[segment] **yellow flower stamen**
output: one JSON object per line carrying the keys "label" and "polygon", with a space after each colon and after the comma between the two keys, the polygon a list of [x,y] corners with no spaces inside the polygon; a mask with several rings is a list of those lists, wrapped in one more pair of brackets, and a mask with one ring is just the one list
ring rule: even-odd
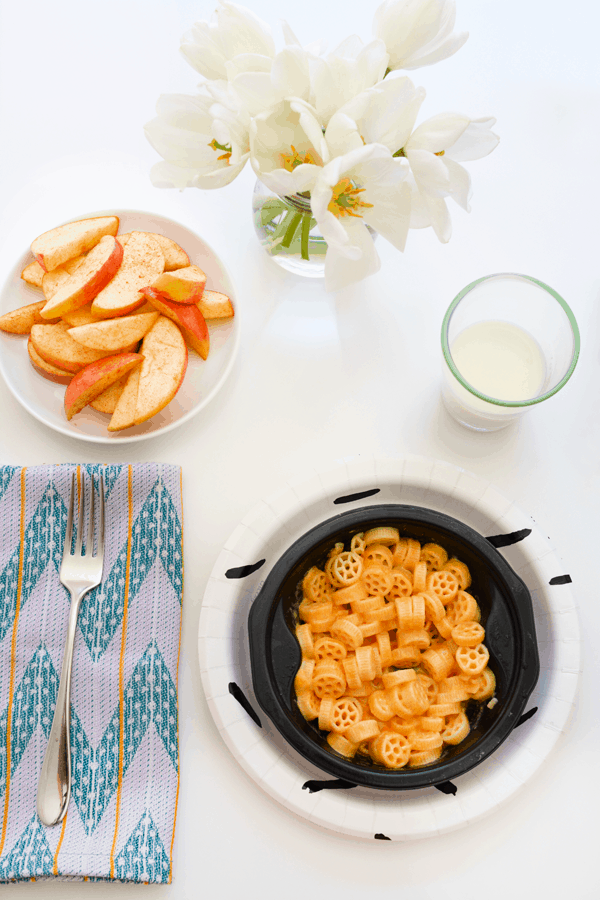
{"label": "yellow flower stamen", "polygon": [[230,158],[232,154],[232,149],[230,145],[223,145],[217,142],[215,138],[214,140],[207,145],[215,151],[221,150],[225,152],[217,158],[220,160],[225,160],[228,166],[230,163]]}
{"label": "yellow flower stamen", "polygon": [[435,153],[436,156],[440,157],[445,155],[445,151],[443,150],[440,151]]}
{"label": "yellow flower stamen", "polygon": [[328,206],[328,210],[334,214],[337,218],[345,216],[362,217],[361,209],[373,208],[373,204],[361,200],[358,195],[363,192],[366,188],[355,188],[349,178],[342,178],[335,186],[332,190],[332,198]]}
{"label": "yellow flower stamen", "polygon": [[286,171],[293,172],[296,167],[302,164],[308,164],[319,165],[320,161],[317,158],[315,151],[311,148],[306,151],[299,151],[291,144],[291,153],[280,153],[280,164]]}

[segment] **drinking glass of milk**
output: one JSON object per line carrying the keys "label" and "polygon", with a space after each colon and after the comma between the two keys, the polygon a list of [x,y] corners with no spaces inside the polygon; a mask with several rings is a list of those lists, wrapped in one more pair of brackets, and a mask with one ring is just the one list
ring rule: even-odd
{"label": "drinking glass of milk", "polygon": [[560,390],[569,379],[576,365],[580,346],[579,332],[573,313],[563,299],[549,286],[529,276],[507,273],[483,277],[466,286],[451,303],[442,323],[443,379],[442,394],[445,407],[461,424],[479,431],[499,430],[518,418],[530,407],[545,400]]}

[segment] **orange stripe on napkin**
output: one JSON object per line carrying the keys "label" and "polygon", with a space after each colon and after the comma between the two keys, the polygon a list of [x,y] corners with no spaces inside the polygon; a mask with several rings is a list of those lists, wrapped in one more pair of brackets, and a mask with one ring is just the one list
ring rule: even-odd
{"label": "orange stripe on napkin", "polygon": [[124,667],[126,640],[130,575],[133,511],[132,484],[132,468],[129,464],[128,469],[128,530],[126,567],[121,645],[119,667],[119,721],[120,725],[119,740],[118,780],[116,802],[115,828],[110,857],[110,877],[115,878],[115,852],[119,830],[120,804],[122,788],[123,772],[124,738]]}
{"label": "orange stripe on napkin", "polygon": [[4,802],[2,831],[0,838],[0,855],[2,854],[7,832],[10,791],[11,765],[11,744],[12,712],[14,688],[14,682],[16,663],[16,646],[18,625],[21,601],[24,559],[25,516],[26,508],[26,493],[25,478],[26,468],[22,468],[20,483],[21,494],[20,499],[20,534],[19,563],[16,605],[11,644],[11,659],[6,734],[6,786]]}
{"label": "orange stripe on napkin", "polygon": [[68,816],[68,811],[64,817],[62,823],[61,830],[53,861],[53,875],[59,875],[58,864],[58,858],[62,843],[64,838],[67,820]]}
{"label": "orange stripe on napkin", "polygon": [[[171,883],[172,877],[172,871],[173,851],[178,805],[178,799],[180,783],[180,765],[178,758],[177,777],[177,783],[175,803],[175,809],[169,859],[170,864],[169,875],[169,883]],[[181,558],[182,562],[181,583],[181,600],[183,603],[184,577],[184,559],[183,548],[184,544],[183,535],[184,530],[183,509],[183,495],[182,472],[180,469],[180,485],[182,501],[181,512]],[[176,688],[178,684],[179,661],[180,657],[182,626],[182,620],[180,618],[179,641],[176,670]]]}

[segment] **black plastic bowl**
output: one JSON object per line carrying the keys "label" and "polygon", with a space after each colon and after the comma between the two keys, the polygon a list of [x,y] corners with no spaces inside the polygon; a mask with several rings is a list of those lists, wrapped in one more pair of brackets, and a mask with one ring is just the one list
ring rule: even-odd
{"label": "black plastic bowl", "polygon": [[[360,508],[337,515],[311,529],[291,546],[276,563],[254,601],[249,614],[249,635],[253,688],[259,704],[291,746],[313,764],[336,778],[374,788],[397,790],[418,788],[448,781],[468,771],[491,755],[509,735],[521,715],[540,674],[532,604],[528,589],[497,550],[486,539],[466,525],[442,513],[415,506],[390,504]],[[348,547],[352,535],[378,525],[397,526],[400,535],[441,544],[449,553],[467,564],[474,580],[469,590],[479,603],[486,632],[485,643],[490,653],[490,667],[495,674],[497,704],[490,710],[485,702],[469,701],[466,710],[472,729],[462,744],[445,748],[440,758],[430,766],[412,769],[389,770],[362,756],[349,760],[332,750],[315,722],[306,722],[296,705],[293,682],[302,657],[294,632],[298,619],[297,609],[302,596],[301,579],[312,565],[323,567],[330,549],[340,540]]]}

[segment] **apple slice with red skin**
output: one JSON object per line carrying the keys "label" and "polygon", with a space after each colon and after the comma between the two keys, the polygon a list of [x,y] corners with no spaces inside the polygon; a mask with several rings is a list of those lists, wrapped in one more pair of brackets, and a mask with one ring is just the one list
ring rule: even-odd
{"label": "apple slice with red skin", "polygon": [[42,316],[47,319],[62,315],[87,304],[94,299],[113,278],[119,269],[123,256],[123,248],[113,236],[108,235],[101,238],[99,242],[90,252],[85,259],[58,289],[42,310]]}
{"label": "apple slice with red skin", "polygon": [[14,310],[0,317],[0,330],[10,333],[17,334],[28,334],[34,324],[39,324],[49,322],[41,317],[41,310],[45,305],[46,301],[44,300]]}
{"label": "apple slice with red skin", "polygon": [[35,368],[51,380],[61,383],[68,383],[73,377],[73,373],[63,370],[58,367],[52,365],[44,360],[36,351],[30,336],[27,343],[27,348],[30,359]]}
{"label": "apple slice with red skin", "polygon": [[71,259],[89,250],[97,244],[103,236],[108,235],[116,236],[118,230],[119,218],[115,216],[107,216],[81,220],[56,227],[38,236],[31,244],[32,253],[45,272],[51,271]]}
{"label": "apple slice with red skin", "polygon": [[135,314],[114,319],[104,319],[89,324],[71,328],[69,332],[70,336],[79,343],[91,349],[116,352],[133,343],[142,339],[157,319],[159,314],[156,309],[151,312],[142,314]]}
{"label": "apple slice with red skin", "polygon": [[193,349],[205,360],[208,356],[210,344],[209,332],[203,315],[195,304],[185,304],[173,302],[164,298],[152,288],[145,288],[143,292],[144,296],[157,310],[177,324],[181,329],[186,340]]}
{"label": "apple slice with red skin", "polygon": [[94,299],[91,313],[99,318],[113,318],[128,314],[143,304],[143,297],[140,292],[144,286],[153,282],[164,270],[164,255],[158,243],[148,232],[131,232],[125,245],[122,262],[115,276]]}
{"label": "apple slice with red skin", "polygon": [[64,405],[66,415],[69,420],[89,403],[101,394],[111,385],[136,366],[142,362],[143,358],[141,354],[133,353],[122,353],[117,355],[103,358],[87,365],[72,378],[65,393]]}
{"label": "apple slice with red skin", "polygon": [[[68,333],[69,325],[62,321],[55,324],[34,325],[31,330],[31,340],[38,354],[50,364],[75,374],[91,362],[113,355],[112,351],[97,351],[84,347],[71,338]],[[128,346],[125,350],[131,352],[133,348]]]}
{"label": "apple slice with red skin", "polygon": [[206,275],[198,266],[192,265],[169,272],[164,272],[150,285],[154,290],[162,295],[165,299],[183,304],[197,303],[202,296],[206,282]]}
{"label": "apple slice with red skin", "polygon": [[141,351],[144,358],[140,370],[135,417],[135,424],[140,424],[153,416],[164,408],[173,398],[181,385],[187,368],[188,352],[184,339],[177,325],[167,317],[160,316],[152,328],[143,339]]}
{"label": "apple slice with red skin", "polygon": [[44,270],[40,265],[36,259],[25,267],[21,273],[21,277],[26,283],[36,287],[41,287],[44,274]]}

